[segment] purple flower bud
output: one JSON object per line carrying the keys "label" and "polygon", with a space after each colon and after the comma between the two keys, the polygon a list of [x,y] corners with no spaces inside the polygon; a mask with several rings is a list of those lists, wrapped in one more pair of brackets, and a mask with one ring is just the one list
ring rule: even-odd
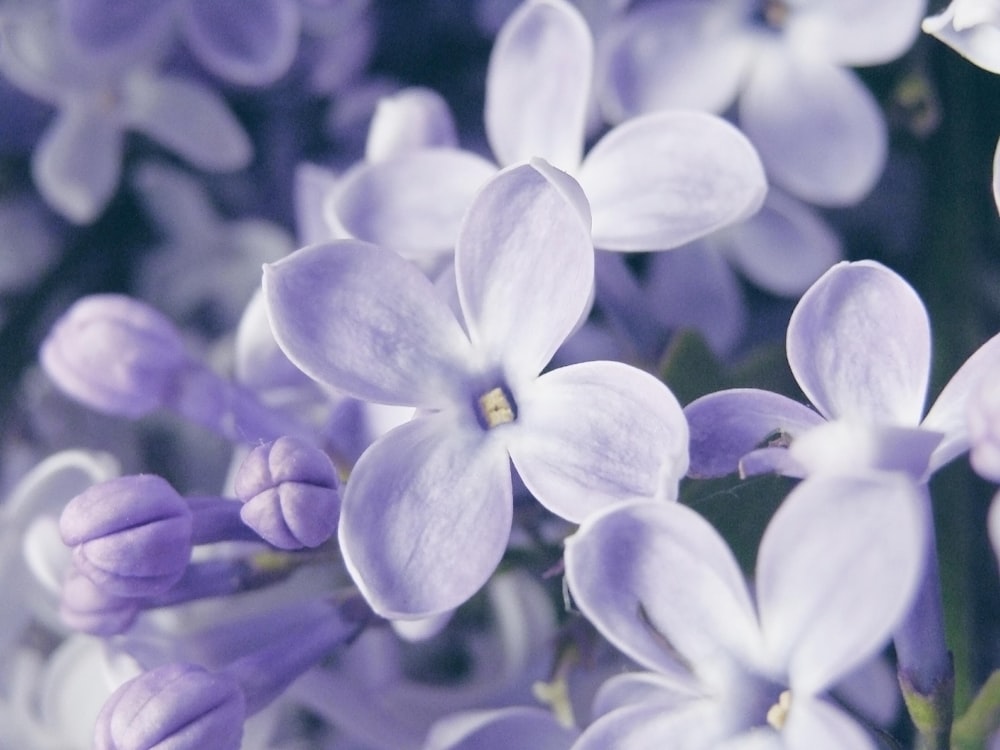
{"label": "purple flower bud", "polygon": [[62,587],[60,603],[60,616],[64,623],[74,630],[100,636],[109,636],[125,632],[132,624],[141,610],[139,600],[114,596],[103,591],[74,565],[69,570]]}
{"label": "purple flower bud", "polygon": [[105,413],[134,418],[150,413],[163,405],[169,398],[179,373],[189,364],[190,358],[176,328],[165,316],[141,302],[123,295],[91,295],[78,301],[55,323],[42,345],[40,357],[43,367],[60,389],[87,406]]}
{"label": "purple flower bud", "polygon": [[340,507],[340,484],[334,465],[328,456],[317,448],[296,438],[286,436],[255,448],[246,457],[235,478],[235,493],[245,504],[240,512],[243,521],[271,544],[282,549],[295,549],[320,546],[336,532]]}
{"label": "purple flower bud", "polygon": [[210,748],[214,750],[238,750],[241,743],[243,723],[246,717],[245,699],[237,682],[226,674],[209,672],[197,665],[172,663],[156,668],[121,686],[108,700],[100,712],[95,729],[95,750],[165,750],[169,748]]}
{"label": "purple flower bud", "polygon": [[192,512],[183,498],[163,479],[154,475],[135,475],[116,478],[90,487],[67,504],[60,519],[60,532],[65,543],[74,548],[74,561],[83,573],[108,594],[121,597],[141,597],[162,593],[178,582],[188,565],[192,548]]}

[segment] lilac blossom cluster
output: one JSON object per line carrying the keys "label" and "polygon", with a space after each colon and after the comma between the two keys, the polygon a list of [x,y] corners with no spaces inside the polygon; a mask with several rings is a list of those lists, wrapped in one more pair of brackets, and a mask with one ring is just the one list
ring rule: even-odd
{"label": "lilac blossom cluster", "polygon": [[937,9],[920,0],[420,0],[0,0],[0,587],[0,748],[35,750],[647,750],[1000,749],[1000,492],[1000,276],[1000,2],[957,0]]}

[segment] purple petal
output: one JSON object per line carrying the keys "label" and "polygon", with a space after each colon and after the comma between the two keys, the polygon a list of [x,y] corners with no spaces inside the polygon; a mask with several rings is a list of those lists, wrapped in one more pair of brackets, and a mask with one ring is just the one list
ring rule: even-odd
{"label": "purple petal", "polygon": [[592,209],[594,245],[603,249],[625,251],[670,249],[708,234],[754,213],[762,205],[767,189],[763,168],[754,148],[741,132],[717,116],[699,112],[664,112],[635,118],[613,129],[591,149],[579,171],[579,179]]}
{"label": "purple petal", "polygon": [[639,498],[675,499],[679,481],[687,468],[688,429],[679,405],[666,385],[647,373],[623,363],[606,361],[572,365],[544,374],[529,388],[517,394],[519,411],[517,427],[508,443],[511,459],[525,484],[541,503],[559,516],[577,522],[610,503]]}
{"label": "purple petal", "polygon": [[565,544],[566,579],[576,606],[614,646],[641,665],[680,680],[722,671],[736,663],[753,664],[761,647],[755,612],[740,571],[728,547],[706,520],[690,509],[675,503],[635,502],[592,515]]}
{"label": "purple petal", "polygon": [[939,468],[967,449],[969,444],[969,418],[971,401],[974,393],[983,385],[995,379],[995,375],[1000,369],[1000,335],[995,335],[971,355],[944,387],[922,423],[923,428],[940,432],[945,436],[932,458],[932,470]]}
{"label": "purple petal", "polygon": [[112,0],[65,0],[60,8],[75,41],[88,51],[101,52],[128,45],[146,49],[154,46],[168,33],[172,22],[171,3],[160,0],[137,0],[133,2],[123,3]]}
{"label": "purple petal", "polygon": [[852,72],[807,56],[773,52],[758,58],[740,101],[740,122],[747,135],[757,148],[772,180],[800,198],[821,205],[848,205],[858,202],[871,190],[882,173],[887,155],[888,135],[881,109],[873,96]]}
{"label": "purple petal", "polygon": [[422,750],[508,750],[513,747],[537,750],[568,750],[579,733],[559,724],[551,711],[529,707],[513,707],[493,710],[475,711],[453,715],[437,722],[432,728]]}
{"label": "purple petal", "polygon": [[191,80],[167,76],[157,78],[136,74],[131,83],[124,116],[130,125],[179,155],[198,168],[210,171],[229,171],[241,169],[249,164],[253,156],[252,146],[249,138],[222,98],[210,88]]}
{"label": "purple petal", "polygon": [[791,707],[788,713],[788,719],[782,731],[783,743],[781,747],[787,750],[876,750],[877,746],[868,732],[862,729],[857,722],[840,709],[826,700],[815,698],[809,695],[793,693]]}
{"label": "purple petal", "polygon": [[813,474],[822,472],[851,473],[864,468],[905,472],[916,481],[927,481],[932,456],[942,440],[942,433],[922,428],[864,424],[843,420],[835,420],[819,426],[793,440],[788,452],[805,474]]}
{"label": "purple petal", "polygon": [[478,591],[494,571],[506,547],[511,528],[512,493],[509,463],[501,442],[488,433],[461,427],[445,414],[417,418],[393,430],[370,447],[357,462],[347,484],[341,513],[340,546],[351,575],[374,610],[385,617],[407,619],[426,617],[455,608]]}
{"label": "purple petal", "polygon": [[506,169],[488,182],[470,207],[459,234],[455,258],[455,272],[464,318],[474,345],[504,366],[508,378],[529,378],[538,374],[569,335],[589,306],[594,276],[594,253],[589,231],[572,202],[544,174],[530,164]]}
{"label": "purple petal", "polygon": [[340,184],[338,174],[329,168],[309,162],[300,162],[295,169],[293,186],[296,235],[302,246],[338,238],[348,238],[347,234],[335,234],[327,219],[326,205]]}
{"label": "purple petal", "polygon": [[718,750],[726,736],[722,718],[714,701],[703,699],[693,701],[677,710],[651,702],[620,709],[605,715],[589,726],[574,746],[572,750],[649,750],[653,748],[683,748],[687,750]]}
{"label": "purple petal", "polygon": [[591,87],[593,59],[593,41],[587,23],[575,8],[562,0],[530,0],[519,7],[500,30],[493,48],[487,73],[485,115],[486,132],[494,154],[501,165],[509,165],[536,157],[542,157],[561,170],[573,172],[580,162]]}
{"label": "purple petal", "polygon": [[812,477],[797,486],[783,503],[766,530],[759,551],[756,581],[762,627],[769,648],[778,664],[786,664],[793,693],[818,693],[828,688],[884,646],[911,603],[924,564],[923,555],[926,527],[920,495],[913,481],[901,474],[874,473],[849,478],[841,476]]}
{"label": "purple petal", "polygon": [[765,443],[772,442],[784,444],[795,437],[823,423],[823,418],[813,410],[782,395],[756,389],[732,389],[707,395],[692,402],[683,410],[690,427],[691,440],[690,444],[691,460],[689,476],[702,478],[722,476],[737,471],[740,459]]}
{"label": "purple petal", "polygon": [[958,18],[955,7],[958,3],[953,2],[938,15],[926,18],[922,25],[923,31],[937,38],[974,64],[990,72],[1000,74],[1000,29],[997,25],[985,22],[968,25]]}
{"label": "purple petal", "polygon": [[787,333],[787,353],[790,367],[806,396],[826,418],[847,418],[869,423],[876,422],[915,427],[920,423],[927,388],[931,352],[929,321],[923,303],[909,284],[891,270],[873,261],[837,264],[819,279],[803,296],[791,316]]}
{"label": "purple petal", "polygon": [[32,156],[32,176],[39,191],[48,203],[67,218],[79,224],[89,223],[99,215],[117,189],[120,176],[123,144],[121,128],[116,121],[80,107],[67,107],[58,113],[41,138]]}
{"label": "purple petal", "polygon": [[211,2],[192,2],[184,4],[181,22],[189,45],[196,56],[207,68],[224,79],[244,85],[259,86],[271,83],[286,72],[294,59],[298,47],[300,18],[298,4],[290,0],[215,0]]}
{"label": "purple petal", "polygon": [[699,687],[688,677],[678,679],[673,675],[666,675],[653,672],[630,672],[612,676],[601,685],[593,703],[593,716],[601,716],[614,710],[638,703],[654,702],[662,708],[673,709],[699,697]]}
{"label": "purple petal", "polygon": [[973,468],[979,475],[994,482],[1000,482],[1000,380],[991,379],[982,383],[969,404],[968,417],[968,435],[971,446],[970,461]]}
{"label": "purple petal", "polygon": [[454,149],[419,149],[376,164],[364,164],[345,175],[340,189],[331,203],[331,210],[338,222],[353,236],[395,250],[405,257],[424,259],[452,249],[458,235],[460,224],[474,196],[496,171],[496,166],[470,152]]}
{"label": "purple petal", "polygon": [[738,8],[689,0],[685,2],[663,2],[640,5],[619,20],[614,21],[601,37],[598,52],[598,89],[603,113],[612,122],[618,123],[640,114],[669,109],[686,109],[721,112],[733,102],[746,73],[754,48],[752,38],[738,31]]}
{"label": "purple petal", "polygon": [[447,405],[460,397],[456,390],[462,387],[471,353],[468,339],[444,301],[440,298],[429,280],[412,264],[387,250],[350,239],[305,248],[264,269],[264,290],[274,337],[291,360],[311,377],[362,399],[383,403],[433,408]]}
{"label": "purple petal", "polygon": [[830,267],[844,257],[839,237],[818,213],[805,204],[772,189],[759,212],[733,228],[719,239],[726,255],[754,284],[773,294],[791,297],[798,297]]}
{"label": "purple petal", "polygon": [[887,63],[908,51],[919,33],[920,22],[926,9],[926,0],[839,0],[835,3],[815,2],[797,4],[789,15],[784,31],[788,44],[840,65],[857,67]]}
{"label": "purple petal", "polygon": [[365,158],[373,163],[420,148],[433,147],[456,148],[458,143],[454,120],[446,100],[434,90],[421,87],[412,87],[380,99],[370,124],[366,143]]}

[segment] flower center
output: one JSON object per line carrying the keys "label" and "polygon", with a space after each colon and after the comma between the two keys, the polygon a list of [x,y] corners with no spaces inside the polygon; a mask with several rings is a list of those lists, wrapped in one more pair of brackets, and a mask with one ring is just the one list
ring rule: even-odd
{"label": "flower center", "polygon": [[503,388],[498,386],[479,397],[478,404],[480,421],[488,430],[500,425],[514,421],[516,414],[508,394]]}
{"label": "flower center", "polygon": [[790,690],[784,690],[779,694],[777,702],[768,709],[766,716],[767,723],[776,730],[781,730],[785,725],[791,706],[792,698]]}

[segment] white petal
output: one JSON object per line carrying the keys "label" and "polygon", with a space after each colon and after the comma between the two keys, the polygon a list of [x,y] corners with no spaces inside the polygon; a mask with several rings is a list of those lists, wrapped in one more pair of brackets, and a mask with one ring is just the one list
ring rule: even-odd
{"label": "white petal", "polygon": [[924,19],[923,30],[951,47],[974,64],[990,72],[1000,74],[1000,25],[986,23],[960,28],[956,21],[955,2],[940,14]]}
{"label": "white petal", "polygon": [[808,2],[796,3],[787,20],[784,31],[787,42],[803,53],[819,56],[836,64],[855,67],[886,63],[900,56],[908,50],[916,39],[926,6],[926,0],[836,0],[836,2]]}

